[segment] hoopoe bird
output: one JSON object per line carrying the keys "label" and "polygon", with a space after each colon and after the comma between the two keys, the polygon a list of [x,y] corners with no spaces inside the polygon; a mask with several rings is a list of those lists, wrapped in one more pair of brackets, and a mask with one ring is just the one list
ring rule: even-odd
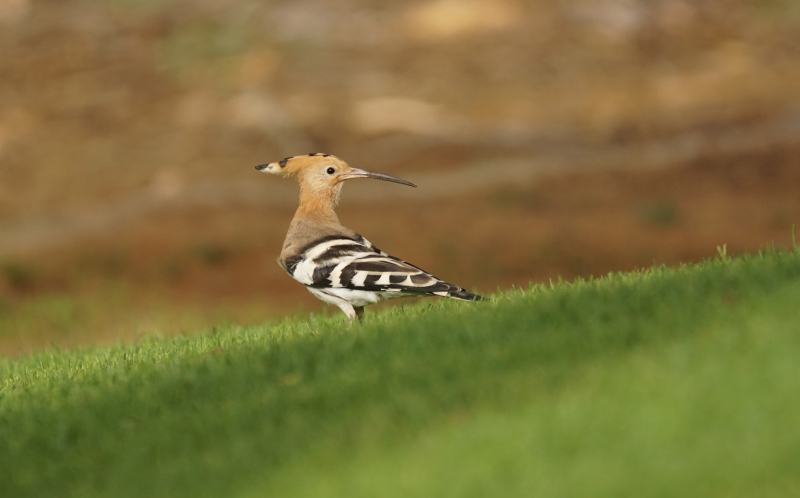
{"label": "hoopoe bird", "polygon": [[354,168],[335,156],[319,153],[311,153],[307,155],[288,157],[280,161],[256,166],[262,172],[297,178],[300,185],[300,202],[285,239],[278,263],[290,276],[305,286],[318,299],[337,306],[346,314],[350,323],[356,318],[363,320],[365,306],[393,298],[432,295],[467,301],[476,301],[484,299],[462,288],[446,282],[415,266],[383,252],[362,236],[341,224],[335,212],[344,181],[359,178],[371,178],[416,187],[414,184],[393,176]]}

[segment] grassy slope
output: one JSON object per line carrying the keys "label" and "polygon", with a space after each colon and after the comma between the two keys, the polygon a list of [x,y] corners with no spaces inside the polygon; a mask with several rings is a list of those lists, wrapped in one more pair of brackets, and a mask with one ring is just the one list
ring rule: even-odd
{"label": "grassy slope", "polygon": [[366,326],[347,329],[340,319],[314,319],[101,350],[46,353],[0,364],[0,488],[5,496],[236,496],[411,496],[677,496],[790,496],[800,491],[800,306],[800,256],[781,254],[619,276],[595,281],[501,294],[493,304],[475,305],[439,301],[371,316]]}

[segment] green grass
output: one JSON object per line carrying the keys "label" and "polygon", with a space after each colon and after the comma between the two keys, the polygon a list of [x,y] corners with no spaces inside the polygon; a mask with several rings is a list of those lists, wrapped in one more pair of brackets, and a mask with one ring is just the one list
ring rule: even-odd
{"label": "green grass", "polygon": [[106,349],[49,352],[0,363],[0,487],[3,496],[548,496],[798,496],[800,488],[800,262],[797,252],[717,260],[673,270],[662,268],[587,282],[566,283],[498,294],[493,302],[482,304],[429,301],[368,316],[367,324],[348,329],[341,318],[314,317],[253,328],[232,328],[201,335]]}

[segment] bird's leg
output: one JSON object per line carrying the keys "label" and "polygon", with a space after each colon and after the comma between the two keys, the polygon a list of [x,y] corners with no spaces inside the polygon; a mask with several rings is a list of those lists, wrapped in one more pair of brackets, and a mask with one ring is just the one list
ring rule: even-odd
{"label": "bird's leg", "polygon": [[[336,304],[346,315],[348,319],[348,326],[351,326],[354,320],[354,319],[358,317],[358,311],[357,313],[358,308],[354,308],[351,304],[345,301]],[[361,313],[363,316],[363,307],[361,307]]]}
{"label": "bird's leg", "polygon": [[364,306],[360,306],[358,307],[354,307],[354,310],[357,317],[360,323],[364,322],[363,321],[364,315]]}

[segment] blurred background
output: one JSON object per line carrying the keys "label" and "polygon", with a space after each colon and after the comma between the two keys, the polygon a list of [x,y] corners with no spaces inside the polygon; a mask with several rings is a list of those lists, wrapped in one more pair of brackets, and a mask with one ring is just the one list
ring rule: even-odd
{"label": "blurred background", "polygon": [[731,254],[791,243],[791,225],[800,222],[800,3],[795,0],[396,0],[287,1],[207,0],[0,0],[0,354],[15,355],[47,347],[113,343],[145,336],[187,333],[229,323],[246,324],[323,310],[323,305],[282,272],[275,261],[297,201],[297,184],[255,172],[254,165],[308,152],[334,153],[356,167],[390,173],[419,184],[418,190],[369,180],[347,183],[339,211],[341,221],[384,249],[453,282],[484,293],[558,278],[571,279],[662,264],[675,265],[711,257],[723,243]]}

